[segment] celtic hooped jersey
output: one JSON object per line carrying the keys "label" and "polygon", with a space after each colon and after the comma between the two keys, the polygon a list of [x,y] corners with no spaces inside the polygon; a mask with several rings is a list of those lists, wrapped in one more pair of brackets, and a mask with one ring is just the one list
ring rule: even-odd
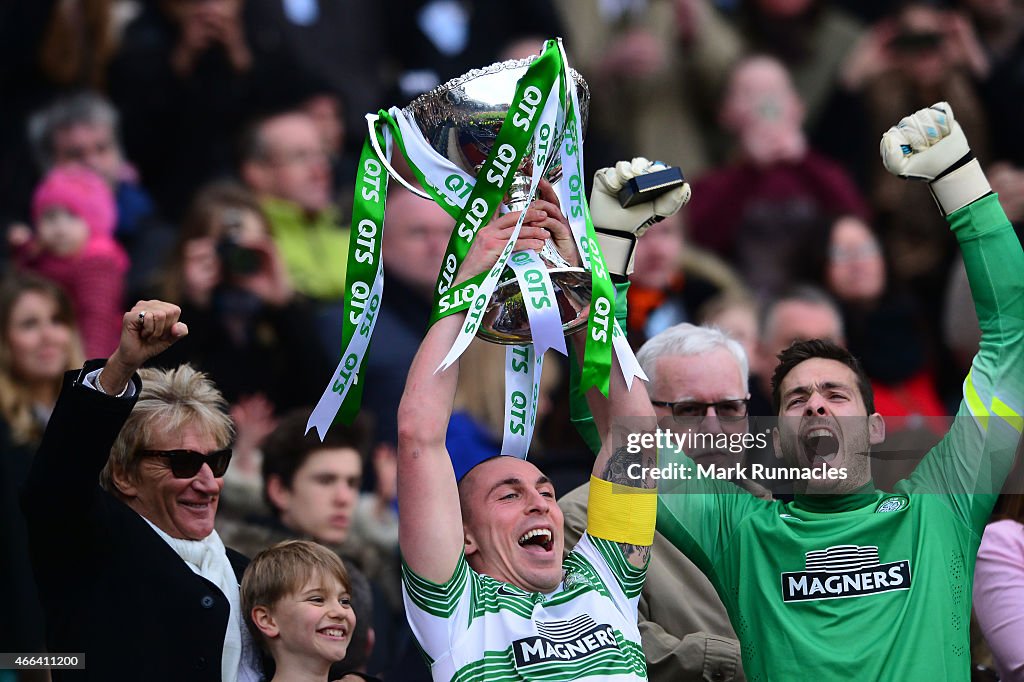
{"label": "celtic hooped jersey", "polygon": [[972,203],[949,217],[960,241],[983,334],[980,349],[964,385],[964,400],[949,434],[927,454],[913,474],[888,494],[876,491],[844,496],[800,496],[793,502],[764,501],[728,490],[725,482],[684,483],[697,489],[676,493],[661,487],[657,529],[701,567],[718,590],[740,639],[745,671],[749,680],[921,680],[932,682],[970,679],[969,625],[974,564],[983,529],[1014,457],[1021,430],[1024,401],[1024,254],[994,195]]}
{"label": "celtic hooped jersey", "polygon": [[577,680],[619,682],[646,679],[646,668],[637,625],[637,604],[647,571],[630,565],[617,544],[585,534],[563,562],[564,581],[552,594],[530,593],[471,570],[463,554],[451,579],[442,585],[418,577],[403,563],[403,593],[408,619],[419,644],[429,660],[434,681],[495,682],[518,680]]}

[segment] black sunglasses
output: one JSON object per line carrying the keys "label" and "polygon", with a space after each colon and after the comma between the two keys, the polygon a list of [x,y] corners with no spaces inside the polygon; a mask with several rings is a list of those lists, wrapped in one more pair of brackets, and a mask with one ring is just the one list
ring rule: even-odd
{"label": "black sunglasses", "polygon": [[232,452],[230,447],[205,454],[190,450],[142,450],[138,454],[144,457],[159,457],[167,459],[173,476],[177,478],[190,478],[196,476],[200,471],[204,463],[208,464],[215,478],[223,477],[231,460]]}
{"label": "black sunglasses", "polygon": [[709,408],[713,408],[718,419],[725,422],[734,422],[744,419],[748,412],[749,399],[736,399],[710,403],[695,401],[688,401],[672,402],[651,400],[651,405],[671,408],[674,417],[681,418],[696,418],[702,421],[707,415]]}

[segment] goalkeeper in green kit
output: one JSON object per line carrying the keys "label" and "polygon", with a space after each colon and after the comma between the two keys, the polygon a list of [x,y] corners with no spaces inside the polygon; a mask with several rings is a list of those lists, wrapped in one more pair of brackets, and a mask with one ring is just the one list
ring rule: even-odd
{"label": "goalkeeper in green kit", "polygon": [[964,398],[950,432],[892,492],[881,492],[872,485],[868,454],[885,439],[885,419],[874,410],[871,388],[857,360],[843,349],[821,340],[796,343],[781,354],[773,379],[773,401],[780,420],[771,437],[786,468],[834,474],[800,482],[793,502],[767,501],[742,493],[725,481],[693,480],[661,483],[657,529],[706,572],[722,599],[740,639],[745,670],[750,680],[969,680],[970,674],[969,628],[974,563],[982,532],[1014,458],[1024,414],[1024,253],[947,103],[939,103],[905,118],[881,138],[883,164],[893,174],[926,181],[960,243],[982,332],[980,350],[964,383]]}

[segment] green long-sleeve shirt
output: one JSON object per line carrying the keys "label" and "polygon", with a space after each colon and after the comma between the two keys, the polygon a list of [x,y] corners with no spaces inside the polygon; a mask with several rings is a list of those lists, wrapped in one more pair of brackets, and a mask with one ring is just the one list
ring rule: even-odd
{"label": "green long-sleeve shirt", "polygon": [[296,291],[318,301],[330,301],[341,300],[345,293],[345,279],[350,229],[340,224],[337,209],[331,206],[314,216],[306,215],[298,205],[281,199],[266,198],[261,204],[269,219],[273,239],[283,259]]}
{"label": "green long-sleeve shirt", "polygon": [[[657,529],[701,567],[721,596],[740,641],[748,680],[968,680],[970,676],[969,626],[975,558],[983,529],[1014,457],[1021,432],[1024,390],[1024,253],[994,194],[953,213],[948,220],[961,245],[982,332],[981,346],[964,385],[964,398],[950,432],[925,457],[913,473],[889,494],[870,488],[852,496],[799,496],[792,502],[767,501],[739,493],[728,483],[704,480],[680,482],[687,492],[661,485]],[[686,599],[683,593],[664,597]]]}

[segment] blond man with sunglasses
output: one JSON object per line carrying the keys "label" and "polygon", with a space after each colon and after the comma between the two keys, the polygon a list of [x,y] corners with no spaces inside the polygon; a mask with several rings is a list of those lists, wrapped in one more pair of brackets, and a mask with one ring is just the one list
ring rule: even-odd
{"label": "blond man with sunglasses", "polygon": [[47,645],[50,653],[84,653],[84,670],[53,670],[53,681],[134,679],[233,682],[259,679],[255,651],[240,610],[238,585],[248,559],[224,546],[213,527],[218,501],[231,455],[232,426],[222,395],[207,377],[186,365],[167,371],[139,368],[188,332],[177,306],[159,301],[143,301],[123,316],[120,344],[108,361],[89,361],[82,370],[69,372],[31,471],[22,500],[28,524],[33,567],[47,619]]}

